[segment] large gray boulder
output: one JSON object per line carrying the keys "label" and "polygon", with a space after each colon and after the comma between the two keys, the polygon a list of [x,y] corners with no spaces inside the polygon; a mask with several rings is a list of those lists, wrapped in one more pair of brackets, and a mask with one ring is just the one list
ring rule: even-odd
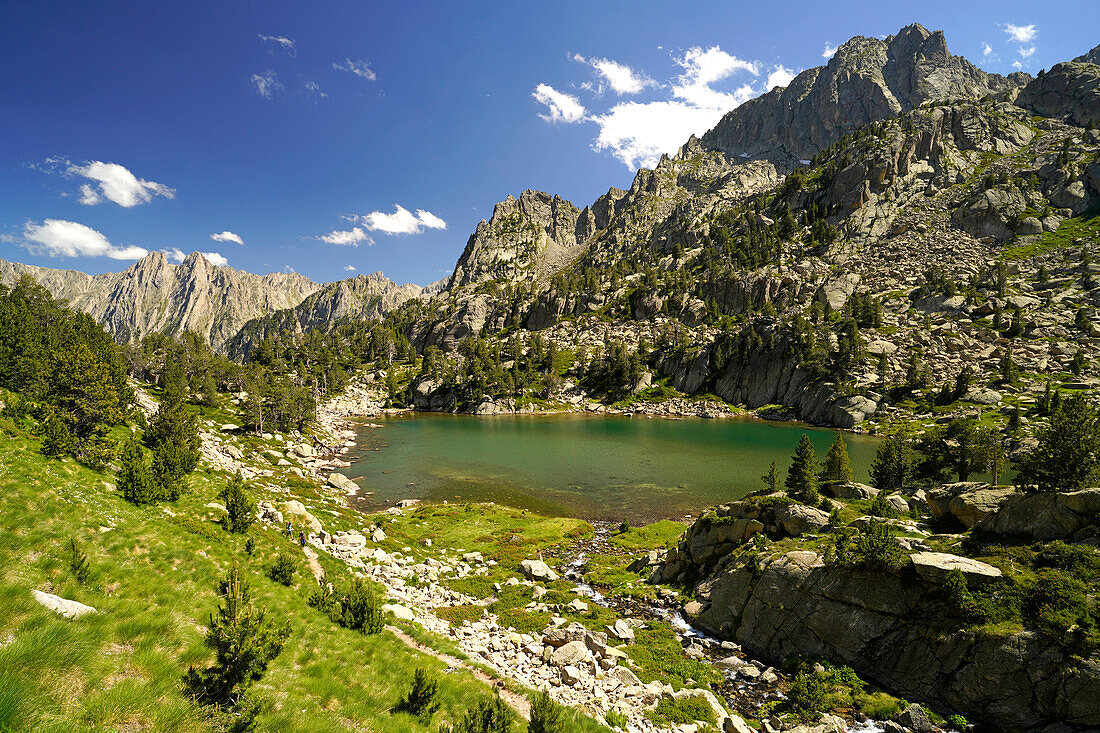
{"label": "large gray boulder", "polygon": [[554,666],[560,668],[570,665],[578,665],[584,662],[588,654],[588,648],[583,641],[571,641],[558,648],[552,653],[549,661]]}
{"label": "large gray boulder", "polygon": [[776,506],[774,516],[777,526],[790,536],[795,537],[808,533],[817,533],[829,524],[829,514],[821,510],[800,503],[789,503]]}
{"label": "large gray boulder", "polygon": [[921,578],[931,583],[942,584],[946,578],[948,573],[954,570],[960,571],[966,579],[969,587],[977,587],[1000,579],[1003,575],[1001,570],[991,565],[971,558],[945,553],[927,551],[911,554],[910,559],[915,570]]}
{"label": "large gray boulder", "polygon": [[987,483],[975,482],[961,482],[941,486],[927,492],[925,497],[932,514],[937,518],[950,515],[954,517],[968,529],[995,512],[1007,499],[1015,494],[1015,488],[1011,486],[994,487]]}
{"label": "large gray boulder", "polygon": [[544,582],[552,582],[559,578],[558,574],[551,569],[544,561],[536,559],[524,559],[521,564],[520,569],[524,576],[530,580]]}
{"label": "large gray boulder", "polygon": [[1088,529],[1094,533],[1100,524],[1100,488],[1091,488],[1072,492],[1015,494],[1004,501],[995,512],[976,523],[975,528],[992,534],[1046,541],[1071,538],[1077,533]]}
{"label": "large gray boulder", "polygon": [[291,500],[283,504],[283,512],[286,516],[288,520],[298,525],[303,525],[308,528],[311,533],[320,532],[323,526],[321,522],[313,515],[309,512],[301,502],[297,500]]}

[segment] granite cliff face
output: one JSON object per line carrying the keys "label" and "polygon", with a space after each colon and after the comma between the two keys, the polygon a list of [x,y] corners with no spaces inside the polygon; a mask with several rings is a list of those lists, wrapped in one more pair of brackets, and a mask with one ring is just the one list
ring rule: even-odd
{"label": "granite cliff face", "polygon": [[975,99],[1023,86],[1031,77],[1018,72],[1007,77],[983,72],[964,58],[950,54],[942,31],[931,32],[916,23],[883,40],[858,36],[843,44],[826,65],[801,72],[786,88],[777,88],[730,111],[702,140],[703,146],[738,158],[767,158],[785,166],[809,159],[836,140],[872,122],[883,120],[920,106],[927,101],[955,98]]}
{"label": "granite cliff face", "polygon": [[216,348],[220,348],[250,319],[296,305],[321,286],[295,273],[276,273],[260,276],[226,267],[214,266],[198,253],[192,253],[179,265],[170,264],[163,253],[153,252],[120,273],[107,273],[93,276],[70,270],[57,270],[0,261],[0,283],[9,285],[25,274],[31,275],[57,297],[69,301],[72,306],[90,314],[122,342],[141,338],[153,332],[164,332],[175,336],[189,330],[201,334]]}

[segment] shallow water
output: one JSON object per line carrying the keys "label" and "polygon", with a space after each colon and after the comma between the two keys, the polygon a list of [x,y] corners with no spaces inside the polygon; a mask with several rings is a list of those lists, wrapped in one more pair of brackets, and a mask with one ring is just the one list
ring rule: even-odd
{"label": "shallow water", "polygon": [[[695,514],[718,503],[733,500],[763,486],[761,479],[771,461],[777,461],[781,482],[801,434],[808,433],[821,459],[835,437],[835,431],[790,423],[776,423],[752,419],[668,419],[581,414],[481,416],[421,413],[372,421],[358,429],[357,446],[345,457],[354,464],[343,471],[363,488],[353,503],[361,509],[375,509],[405,498],[457,501],[491,501],[553,514],[637,522]],[[875,438],[846,434],[855,480],[864,482],[877,444]]]}

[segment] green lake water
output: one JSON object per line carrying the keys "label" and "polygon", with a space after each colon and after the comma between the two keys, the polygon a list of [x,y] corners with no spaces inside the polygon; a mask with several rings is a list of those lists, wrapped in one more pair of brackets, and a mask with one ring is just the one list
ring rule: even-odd
{"label": "green lake water", "polygon": [[[760,477],[775,460],[782,480],[801,433],[808,433],[821,458],[835,437],[835,431],[788,423],[775,423],[752,419],[653,419],[582,414],[483,416],[420,413],[379,420],[359,428],[357,445],[346,457],[353,466],[341,470],[363,488],[353,504],[363,510],[377,509],[407,498],[455,501],[491,501],[551,514],[639,522],[693,515],[713,505],[739,498],[763,485]],[[846,434],[855,480],[864,482],[877,444],[875,438]]]}

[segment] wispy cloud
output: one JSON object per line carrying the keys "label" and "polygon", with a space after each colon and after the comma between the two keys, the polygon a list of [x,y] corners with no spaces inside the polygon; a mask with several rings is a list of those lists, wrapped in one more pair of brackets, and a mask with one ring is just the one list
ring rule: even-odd
{"label": "wispy cloud", "polygon": [[27,221],[24,225],[22,246],[34,253],[47,255],[53,257],[105,257],[117,260],[137,260],[149,253],[146,249],[134,246],[115,246],[101,233],[80,223],[65,220],[47,219],[42,223]]}
{"label": "wispy cloud", "polygon": [[540,83],[532,94],[533,99],[547,107],[547,113],[539,113],[539,117],[548,122],[556,123],[560,122],[571,123],[579,122],[585,118],[586,111],[577,98],[568,94],[558,91],[548,84]]}
{"label": "wispy cloud", "polygon": [[270,69],[262,74],[253,74],[249,80],[260,97],[270,100],[282,95],[285,91],[285,87],[279,79],[276,72]]}
{"label": "wispy cloud", "polygon": [[1005,24],[1003,29],[1008,36],[1010,40],[1019,43],[1029,43],[1033,41],[1037,35],[1038,31],[1034,24],[1023,26],[1019,26],[1012,24]]}
{"label": "wispy cloud", "polygon": [[263,34],[258,34],[259,39],[266,44],[270,44],[281,48],[287,52],[290,57],[295,57],[297,53],[296,44],[295,40],[284,36],[267,35]]}
{"label": "wispy cloud", "polygon": [[210,235],[210,237],[213,241],[234,243],[238,245],[243,245],[244,243],[242,238],[237,233],[226,230],[219,233]]}
{"label": "wispy cloud", "polygon": [[1034,55],[1036,51],[1036,47],[1033,45],[1026,47],[1022,47],[1018,49],[1018,52],[1022,58],[1027,59]]}
{"label": "wispy cloud", "polygon": [[356,267],[352,265],[347,265],[342,269],[347,272],[352,272],[356,271]]}
{"label": "wispy cloud", "polygon": [[337,63],[332,64],[333,69],[351,73],[358,77],[371,81],[375,81],[377,77],[375,72],[369,66],[368,62],[361,60],[354,60],[347,58],[343,64]]}
{"label": "wispy cloud", "polygon": [[[693,46],[672,59],[682,72],[665,84],[654,83],[646,85],[662,90],[666,98],[652,101],[621,101],[602,113],[588,113],[578,99],[540,83],[533,96],[549,108],[549,114],[539,115],[549,122],[593,122],[600,130],[591,146],[597,151],[608,151],[630,168],[655,165],[662,154],[673,153],[693,134],[701,134],[714,125],[724,113],[773,86],[788,84],[794,72],[782,66],[771,67],[765,90],[756,87],[751,80],[765,72],[764,64],[740,58],[714,46],[707,48]],[[737,75],[745,75],[750,78],[731,88],[717,86]],[[647,78],[641,72],[629,70],[634,77]]]}
{"label": "wispy cloud", "polygon": [[598,94],[602,92],[605,85],[618,95],[636,94],[648,87],[658,86],[656,81],[624,64],[605,58],[586,58],[579,54],[573,54],[573,60],[590,66],[594,69],[601,80],[598,88],[592,89]]}
{"label": "wispy cloud", "polygon": [[329,95],[323,91],[322,91],[318,83],[314,81],[309,81],[304,84],[304,88],[307,94],[316,100],[319,99],[326,99]]}
{"label": "wispy cloud", "polygon": [[63,157],[58,156],[30,166],[47,173],[56,174],[71,178],[78,177],[91,181],[80,186],[80,203],[94,206],[108,200],[127,209],[150,201],[155,197],[175,198],[175,190],[163,184],[139,178],[121,164],[91,161],[80,164],[74,163]]}
{"label": "wispy cloud", "polygon": [[421,209],[417,209],[415,214],[395,203],[395,213],[389,214],[379,211],[374,211],[360,218],[361,223],[370,231],[378,231],[388,234],[418,234],[425,228],[436,229],[446,229],[447,225],[445,221],[431,212]]}
{"label": "wispy cloud", "polygon": [[833,45],[827,42],[824,47],[822,54],[822,58],[827,59],[831,59],[835,54],[840,46]]}
{"label": "wispy cloud", "polygon": [[367,233],[360,227],[355,227],[350,230],[335,230],[327,234],[320,236],[320,240],[328,244],[343,246],[349,246],[356,247],[364,243],[371,245],[373,241]]}

